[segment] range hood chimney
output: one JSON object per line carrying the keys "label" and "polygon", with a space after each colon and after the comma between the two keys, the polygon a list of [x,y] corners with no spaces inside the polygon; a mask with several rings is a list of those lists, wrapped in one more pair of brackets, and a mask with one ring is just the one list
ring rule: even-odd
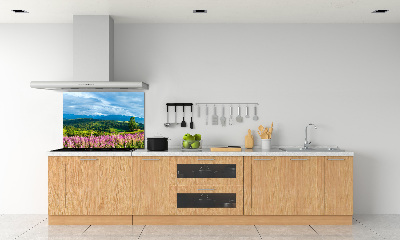
{"label": "range hood chimney", "polygon": [[74,15],[73,20],[73,81],[32,81],[30,85],[32,88],[52,90],[65,92],[94,91],[129,91],[146,90],[149,88],[148,84],[141,82],[120,82],[114,81],[114,21],[109,15]]}

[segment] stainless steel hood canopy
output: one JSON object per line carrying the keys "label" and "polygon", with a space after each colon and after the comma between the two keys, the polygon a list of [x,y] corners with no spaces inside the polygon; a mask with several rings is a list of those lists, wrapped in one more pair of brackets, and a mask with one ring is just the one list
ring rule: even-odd
{"label": "stainless steel hood canopy", "polygon": [[32,81],[30,85],[32,88],[52,90],[67,92],[92,91],[130,91],[147,90],[149,85],[142,82],[122,82],[114,81],[114,21],[109,15],[75,15],[73,19],[73,72],[73,81]]}

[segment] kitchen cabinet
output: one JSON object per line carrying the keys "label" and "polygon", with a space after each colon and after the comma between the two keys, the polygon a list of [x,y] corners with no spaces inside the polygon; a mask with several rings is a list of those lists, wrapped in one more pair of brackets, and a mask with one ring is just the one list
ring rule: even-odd
{"label": "kitchen cabinet", "polygon": [[66,164],[64,160],[65,157],[49,157],[48,164],[48,215],[61,215],[65,214],[66,202]]}
{"label": "kitchen cabinet", "polygon": [[322,215],[324,211],[324,185],[323,168],[324,160],[317,157],[251,157],[252,163],[251,200],[252,206],[251,215]]}
{"label": "kitchen cabinet", "polygon": [[132,163],[130,157],[49,157],[49,215],[132,215],[132,209],[131,205],[132,199]]}
{"label": "kitchen cabinet", "polygon": [[48,161],[49,179],[49,224],[183,224],[187,222],[198,224],[351,224],[353,211],[353,157],[348,155],[342,157],[306,156],[204,156],[197,156],[93,156],[83,157],[61,156],[51,156]]}
{"label": "kitchen cabinet", "polygon": [[135,179],[134,188],[135,201],[132,203],[134,215],[168,215],[170,211],[171,206],[169,203],[169,179],[170,175],[169,166],[169,157],[133,157],[134,166],[134,172],[133,174]]}
{"label": "kitchen cabinet", "polygon": [[132,200],[132,163],[130,157],[69,157],[66,161],[66,211],[67,215],[132,215],[132,210],[131,204]]}
{"label": "kitchen cabinet", "polygon": [[325,201],[325,215],[353,215],[353,157],[322,157],[325,162],[325,195],[324,193]]}

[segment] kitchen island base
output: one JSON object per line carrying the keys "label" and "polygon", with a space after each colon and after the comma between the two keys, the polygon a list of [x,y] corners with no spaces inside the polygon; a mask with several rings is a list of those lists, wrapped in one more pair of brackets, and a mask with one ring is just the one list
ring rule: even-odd
{"label": "kitchen island base", "polygon": [[353,158],[351,154],[339,156],[326,156],[322,154],[301,156],[291,153],[293,156],[204,156],[197,156],[49,156],[49,225],[59,224],[72,225],[76,224],[103,225],[109,224],[148,225],[269,225],[347,225],[352,224],[353,206]]}
{"label": "kitchen island base", "polygon": [[59,216],[49,215],[49,225],[352,225],[352,215],[334,216]]}

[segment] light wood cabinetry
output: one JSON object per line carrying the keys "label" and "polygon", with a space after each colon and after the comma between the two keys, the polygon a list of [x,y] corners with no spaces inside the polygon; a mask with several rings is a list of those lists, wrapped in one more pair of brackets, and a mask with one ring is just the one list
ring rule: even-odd
{"label": "light wood cabinetry", "polygon": [[134,215],[168,215],[170,211],[171,206],[169,203],[169,179],[170,175],[169,166],[169,157],[133,157],[134,167],[133,175],[134,177],[134,195],[136,195],[132,203]]}
{"label": "light wood cabinetry", "polygon": [[66,202],[66,177],[65,179],[66,171],[66,164],[63,157],[49,157],[48,162],[48,215],[61,215],[65,214]]}
{"label": "light wood cabinetry", "polygon": [[[132,209],[131,205],[132,199],[132,163],[130,157],[49,157],[49,214],[54,215],[132,215]],[[61,206],[63,202],[65,206]]]}
{"label": "light wood cabinetry", "polygon": [[325,201],[325,215],[353,215],[353,157],[324,157],[323,159],[325,162],[325,195],[324,193]]}
{"label": "light wood cabinetry", "polygon": [[322,215],[324,210],[324,199],[323,160],[316,157],[252,157],[252,215]]}
{"label": "light wood cabinetry", "polygon": [[162,222],[162,224],[208,224],[210,220],[214,224],[230,224],[234,222],[240,224],[351,224],[351,216],[353,212],[353,157],[235,157],[101,157],[49,157],[48,165],[49,175],[48,192],[49,224],[132,224],[153,224]]}

